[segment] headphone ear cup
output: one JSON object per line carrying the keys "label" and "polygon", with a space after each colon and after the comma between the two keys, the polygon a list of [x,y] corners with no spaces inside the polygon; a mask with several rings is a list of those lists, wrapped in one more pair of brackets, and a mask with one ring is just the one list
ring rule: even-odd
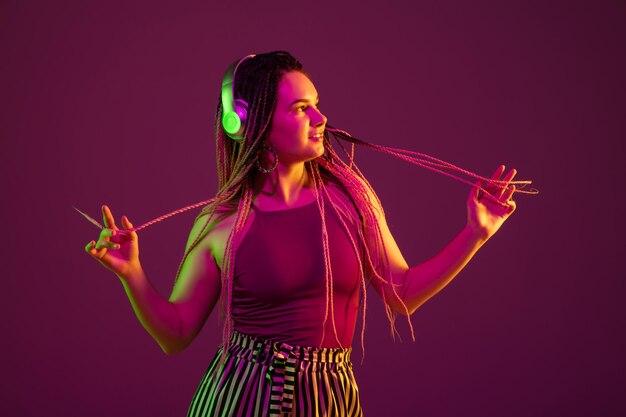
{"label": "headphone ear cup", "polygon": [[222,124],[227,135],[235,140],[241,140],[243,137],[243,133],[247,116],[248,105],[244,100],[236,99],[233,103],[233,110],[225,112],[222,119]]}
{"label": "headphone ear cup", "polygon": [[235,111],[225,111],[222,117],[222,123],[224,130],[228,136],[234,139],[237,139],[237,135],[241,130],[241,121],[238,115]]}

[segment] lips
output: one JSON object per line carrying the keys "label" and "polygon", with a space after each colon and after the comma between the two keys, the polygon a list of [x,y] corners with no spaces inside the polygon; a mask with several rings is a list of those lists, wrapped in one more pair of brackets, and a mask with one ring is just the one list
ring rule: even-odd
{"label": "lips", "polygon": [[318,140],[318,141],[323,139],[323,136],[324,138],[323,132],[319,132],[309,135],[309,138],[314,140]]}

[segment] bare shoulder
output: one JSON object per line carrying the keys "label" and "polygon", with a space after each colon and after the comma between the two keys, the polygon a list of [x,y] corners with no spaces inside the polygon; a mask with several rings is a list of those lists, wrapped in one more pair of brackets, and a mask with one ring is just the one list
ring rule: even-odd
{"label": "bare shoulder", "polygon": [[[221,270],[224,253],[228,239],[237,218],[237,211],[222,209],[218,208],[212,215],[208,214],[204,214],[196,219],[190,233],[187,244],[187,249],[196,239],[200,239],[197,245],[201,250],[210,252]],[[254,211],[250,209],[250,213],[244,227],[243,233],[245,234],[249,228],[254,216]]]}

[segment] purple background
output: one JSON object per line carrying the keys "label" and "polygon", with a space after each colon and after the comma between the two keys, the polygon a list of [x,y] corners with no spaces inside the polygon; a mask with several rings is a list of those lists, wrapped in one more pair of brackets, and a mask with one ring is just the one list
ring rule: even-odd
{"label": "purple background", "polygon": [[[82,248],[99,233],[71,209],[72,204],[96,216],[102,203],[109,203],[117,217],[125,213],[137,225],[169,211],[213,196],[216,190],[213,121],[223,71],[231,61],[248,53],[285,49],[297,56],[313,77],[329,122],[371,142],[426,152],[487,176],[501,163],[517,168],[522,179],[532,179],[542,193],[537,196],[516,195],[519,209],[452,284],[413,315],[417,343],[410,342],[406,324],[399,320],[404,343],[392,342],[380,300],[371,291],[364,366],[360,365],[360,349],[356,342],[354,360],[366,416],[614,416],[626,414],[624,303],[624,183],[622,142],[625,137],[626,12],[623,2],[386,1],[375,5],[310,2],[196,2],[155,6],[154,2],[4,1],[0,5],[0,115],[4,288],[2,308],[2,357],[0,414],[8,416],[182,416],[221,337],[215,313],[190,348],[175,356],[165,356],[135,318],[118,279],[87,256]],[[464,227],[468,186],[380,154],[360,149],[357,160],[381,195],[393,234],[411,265],[432,257]],[[194,215],[189,212],[140,232],[142,262],[155,286],[167,297]]]}

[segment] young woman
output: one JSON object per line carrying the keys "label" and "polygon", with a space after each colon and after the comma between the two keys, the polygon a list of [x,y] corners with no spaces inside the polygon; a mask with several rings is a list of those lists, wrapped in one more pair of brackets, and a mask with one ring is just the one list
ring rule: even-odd
{"label": "young woman", "polygon": [[[485,185],[490,197],[473,188],[467,201],[467,226],[438,255],[423,263],[409,268],[388,228],[378,197],[350,158],[346,163],[332,148],[329,136],[355,142],[348,134],[329,126],[318,106],[318,92],[298,61],[284,51],[245,57],[228,70],[216,116],[217,159],[219,188],[216,198],[202,210],[194,223],[171,296],[166,301],[152,287],[140,264],[137,233],[119,230],[109,207],[103,206],[104,227],[97,242],[91,240],[85,250],[120,278],[140,322],[168,355],[182,350],[192,342],[221,296],[225,319],[223,342],[199,386],[189,408],[188,416],[324,416],[329,415],[362,416],[358,389],[353,375],[350,354],[359,308],[365,317],[367,284],[371,284],[384,300],[392,327],[396,312],[407,316],[449,283],[517,207],[511,197],[516,187],[507,185],[517,173],[500,166],[493,174],[494,185]],[[241,128],[230,120],[232,109],[244,115]],[[124,215],[120,225],[127,230],[134,227]]]}

